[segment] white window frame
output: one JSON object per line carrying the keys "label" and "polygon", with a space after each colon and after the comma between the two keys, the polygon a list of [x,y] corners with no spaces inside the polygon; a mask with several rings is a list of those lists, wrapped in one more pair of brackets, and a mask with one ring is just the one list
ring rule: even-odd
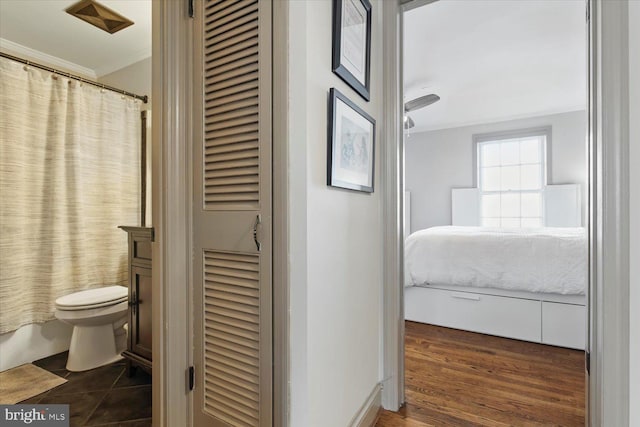
{"label": "white window frame", "polygon": [[[473,162],[475,187],[478,188],[480,199],[479,219],[478,217],[479,224],[483,225],[482,206],[483,195],[494,194],[505,194],[513,193],[524,194],[528,193],[530,194],[539,193],[541,198],[541,211],[540,215],[541,221],[541,226],[545,225],[544,187],[550,180],[551,160],[550,156],[551,148],[551,140],[552,130],[550,126],[535,128],[486,133],[473,135]],[[490,143],[502,143],[509,140],[523,139],[532,137],[543,137],[542,151],[540,167],[542,180],[540,190],[507,190],[483,191],[481,184],[481,148],[483,144]],[[522,216],[520,216],[520,221],[522,220]]]}

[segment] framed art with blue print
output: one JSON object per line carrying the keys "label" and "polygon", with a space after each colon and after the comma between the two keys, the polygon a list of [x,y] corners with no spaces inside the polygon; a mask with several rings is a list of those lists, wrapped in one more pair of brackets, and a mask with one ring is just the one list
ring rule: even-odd
{"label": "framed art with blue print", "polygon": [[336,89],[332,88],[329,95],[329,114],[327,164],[327,185],[352,190],[370,193],[374,191],[375,128],[375,120],[363,110]]}

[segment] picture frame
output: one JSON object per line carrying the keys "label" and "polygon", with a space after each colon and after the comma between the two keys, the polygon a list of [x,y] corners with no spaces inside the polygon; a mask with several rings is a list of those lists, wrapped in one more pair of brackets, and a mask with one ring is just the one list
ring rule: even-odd
{"label": "picture frame", "polygon": [[331,88],[329,96],[328,138],[327,161],[327,185],[335,187],[369,193],[373,193],[374,189],[375,155],[375,135],[376,123],[374,119],[335,88]]}
{"label": "picture frame", "polygon": [[332,61],[332,71],[348,84],[368,102],[370,99],[371,16],[372,10],[369,0],[333,0],[333,38]]}

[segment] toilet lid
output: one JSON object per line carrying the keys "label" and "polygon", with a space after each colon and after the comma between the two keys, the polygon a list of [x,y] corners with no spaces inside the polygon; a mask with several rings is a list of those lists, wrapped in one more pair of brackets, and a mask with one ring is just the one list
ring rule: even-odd
{"label": "toilet lid", "polygon": [[128,290],[126,287],[115,285],[87,290],[74,293],[56,299],[55,303],[57,307],[67,307],[71,308],[104,306],[118,303],[127,300],[128,294]]}

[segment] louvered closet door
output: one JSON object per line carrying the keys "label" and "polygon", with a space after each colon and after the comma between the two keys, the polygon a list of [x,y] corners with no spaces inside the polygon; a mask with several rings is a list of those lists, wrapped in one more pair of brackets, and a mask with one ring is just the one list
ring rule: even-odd
{"label": "louvered closet door", "polygon": [[194,390],[194,426],[270,426],[272,422],[272,308],[271,152],[271,2],[262,0],[205,0],[196,2],[194,36],[196,73],[195,84],[196,112],[195,116],[193,236],[194,246],[194,326],[196,386]]}

